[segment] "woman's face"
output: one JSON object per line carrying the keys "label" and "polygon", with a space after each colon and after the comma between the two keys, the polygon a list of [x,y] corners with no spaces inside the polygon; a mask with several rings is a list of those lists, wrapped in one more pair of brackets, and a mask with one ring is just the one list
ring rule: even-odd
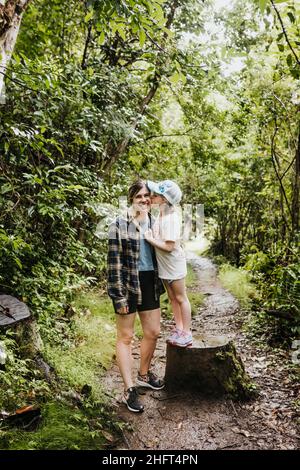
{"label": "woman's face", "polygon": [[162,196],[155,193],[151,193],[151,204],[153,205],[157,205],[159,206],[166,203],[166,199]]}
{"label": "woman's face", "polygon": [[142,212],[149,212],[151,206],[150,197],[150,193],[146,186],[145,186],[134,196],[133,201],[133,205],[136,210]]}

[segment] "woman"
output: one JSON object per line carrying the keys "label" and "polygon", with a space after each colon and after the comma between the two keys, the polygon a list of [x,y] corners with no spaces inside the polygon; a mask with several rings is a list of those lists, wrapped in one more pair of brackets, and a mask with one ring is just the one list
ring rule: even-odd
{"label": "woman", "polygon": [[137,379],[138,385],[160,391],[164,386],[163,381],[157,378],[154,373],[150,371],[150,366],[160,331],[160,303],[159,296],[164,291],[163,286],[158,276],[157,263],[154,250],[145,239],[143,234],[153,226],[153,220],[150,213],[150,193],[144,182],[139,180],[129,188],[128,195],[131,206],[126,217],[118,217],[110,227],[109,234],[108,267],[108,294],[112,300],[116,314],[117,334],[117,361],[124,383],[124,395],[122,400],[130,411],[141,412],[145,409],[139,401],[137,390],[133,383],[132,376],[132,358],[131,347],[134,331],[134,323],[137,312],[139,315],[143,331],[143,337],[140,350],[140,367]]}
{"label": "woman", "polygon": [[153,231],[150,228],[145,234],[146,240],[155,248],[158,264],[159,277],[163,280],[165,286],[172,306],[176,327],[172,335],[168,338],[168,342],[179,347],[187,347],[192,345],[191,322],[191,308],[189,300],[186,293],[185,280],[187,273],[186,260],[185,255],[180,243],[180,221],[174,206],[180,202],[182,195],[181,190],[175,182],[170,180],[166,180],[158,183],[147,181],[147,186],[151,192],[151,201],[153,205],[158,205],[160,210],[160,214],[154,226]]}

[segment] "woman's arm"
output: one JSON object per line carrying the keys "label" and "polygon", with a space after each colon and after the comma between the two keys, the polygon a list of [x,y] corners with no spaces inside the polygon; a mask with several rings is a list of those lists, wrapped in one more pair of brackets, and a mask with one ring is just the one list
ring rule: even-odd
{"label": "woman's arm", "polygon": [[120,314],[128,312],[127,298],[124,294],[122,279],[122,243],[120,235],[120,230],[116,223],[113,223],[109,229],[109,242],[108,246],[107,269],[107,288],[108,294],[112,299],[114,301],[115,307]]}
{"label": "woman's arm", "polygon": [[153,246],[167,252],[172,252],[175,247],[175,242],[173,241],[164,241],[160,239],[157,239],[153,237],[153,234],[151,228],[144,233],[144,235],[145,239]]}

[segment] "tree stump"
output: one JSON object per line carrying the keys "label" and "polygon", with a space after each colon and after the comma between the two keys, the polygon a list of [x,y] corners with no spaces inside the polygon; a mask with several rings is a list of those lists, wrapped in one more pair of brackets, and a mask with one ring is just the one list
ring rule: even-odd
{"label": "tree stump", "polygon": [[0,327],[6,327],[11,326],[24,320],[29,318],[31,316],[30,311],[26,304],[20,301],[16,298],[10,295],[2,294],[4,295],[0,295]]}
{"label": "tree stump", "polygon": [[234,344],[225,336],[213,336],[200,335],[194,337],[193,347],[183,348],[167,344],[167,352],[166,371],[165,376],[166,388],[168,391],[181,390],[195,390],[210,396],[218,396],[226,394],[235,399],[246,399],[252,397],[255,390],[255,386],[251,381],[245,370],[242,362],[236,351]]}

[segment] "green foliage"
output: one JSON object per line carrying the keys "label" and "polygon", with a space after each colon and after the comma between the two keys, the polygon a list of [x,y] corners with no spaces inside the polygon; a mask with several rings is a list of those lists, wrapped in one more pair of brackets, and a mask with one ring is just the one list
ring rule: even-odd
{"label": "green foliage", "polygon": [[21,357],[18,344],[16,342],[13,333],[5,335],[1,334],[0,340],[7,354],[7,359],[4,370],[0,370],[0,408],[6,411],[13,411],[16,409],[32,403],[49,398],[51,394],[49,386],[41,373],[37,368],[33,360]]}
{"label": "green foliage", "polygon": [[249,274],[246,270],[232,266],[228,264],[223,264],[219,271],[219,277],[224,287],[230,291],[239,301],[243,308],[249,308],[252,298],[257,298],[258,293],[254,285],[251,283]]}
{"label": "green foliage", "polygon": [[286,266],[276,266],[270,276],[272,281],[270,285],[270,290],[267,303],[269,306],[285,312],[290,312],[294,315],[294,319],[298,324],[297,329],[295,329],[295,333],[300,333],[300,263],[291,263]]}
{"label": "green foliage", "polygon": [[[284,259],[281,252],[265,254],[259,252],[248,256],[247,260],[246,267],[251,270],[262,295],[261,308],[277,317],[275,330],[280,330],[280,336],[285,339],[290,336],[295,338],[300,331],[300,295],[299,274],[300,264],[296,261],[291,261]],[[291,257],[297,259],[296,255],[297,249],[290,246],[290,253]]]}
{"label": "green foliage", "polygon": [[198,292],[189,292],[188,294],[189,302],[190,300],[191,310],[192,316],[195,316],[199,314],[199,308],[203,305],[204,299],[204,295]]}
{"label": "green foliage", "polygon": [[188,288],[192,288],[197,284],[197,280],[198,280],[197,274],[190,264],[188,264],[187,267],[187,275],[185,279],[186,287]]}

